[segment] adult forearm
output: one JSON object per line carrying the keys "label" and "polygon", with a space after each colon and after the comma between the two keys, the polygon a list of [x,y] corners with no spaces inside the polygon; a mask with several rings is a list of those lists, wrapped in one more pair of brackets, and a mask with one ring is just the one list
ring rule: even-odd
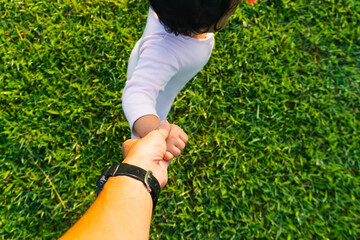
{"label": "adult forearm", "polygon": [[119,176],[117,177],[111,177],[105,185],[103,190],[94,203],[84,215],[61,239],[149,239],[149,234],[152,211],[152,198],[142,182],[127,176]]}
{"label": "adult forearm", "polygon": [[133,127],[134,131],[136,132],[139,137],[143,137],[153,130],[157,129],[159,127],[160,121],[158,117],[154,115],[145,115],[136,120]]}

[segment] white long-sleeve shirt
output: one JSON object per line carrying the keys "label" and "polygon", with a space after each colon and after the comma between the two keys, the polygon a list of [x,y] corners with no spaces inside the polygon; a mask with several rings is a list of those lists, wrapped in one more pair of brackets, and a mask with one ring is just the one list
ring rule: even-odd
{"label": "white long-sleeve shirt", "polygon": [[160,120],[165,120],[175,98],[188,81],[194,77],[209,60],[214,44],[214,37],[212,33],[208,33],[206,39],[199,39],[168,33],[160,22],[155,12],[151,8],[148,15],[146,27],[142,36],[133,49],[129,60],[126,85],[123,91],[122,102],[124,112],[132,130],[135,121],[141,117],[147,115],[153,115],[158,116]]}

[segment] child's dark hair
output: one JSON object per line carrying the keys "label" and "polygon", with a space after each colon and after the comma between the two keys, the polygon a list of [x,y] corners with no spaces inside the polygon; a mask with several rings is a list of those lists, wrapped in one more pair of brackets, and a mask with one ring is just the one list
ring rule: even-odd
{"label": "child's dark hair", "polygon": [[149,0],[150,5],[157,14],[160,20],[168,32],[171,32],[177,35],[180,34],[190,36],[193,34],[198,34],[208,32],[213,25],[215,32],[224,26],[217,26],[219,20],[237,6],[240,0]]}

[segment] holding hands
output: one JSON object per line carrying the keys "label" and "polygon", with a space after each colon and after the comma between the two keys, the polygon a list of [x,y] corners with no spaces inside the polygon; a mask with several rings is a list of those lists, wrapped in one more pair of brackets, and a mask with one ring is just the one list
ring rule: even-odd
{"label": "holding hands", "polygon": [[[161,188],[163,188],[167,182],[167,168],[173,158],[179,156],[181,152],[184,148],[188,140],[187,134],[178,126],[174,124],[169,124],[166,120],[161,122],[157,130],[151,132],[141,139],[140,138],[130,139],[124,142],[122,148],[122,152],[125,159],[123,163],[128,163],[142,168],[146,170],[151,170],[160,183]],[[152,159],[152,161],[148,161],[147,159]]]}
{"label": "holding hands", "polygon": [[[165,160],[170,160],[174,157],[178,157],[181,153],[185,146],[188,140],[187,134],[178,126],[174,124],[170,124],[170,128],[169,133],[166,139],[167,148],[166,151],[167,151],[164,157]],[[135,121],[133,128],[136,135],[142,138],[144,137],[152,131],[159,128],[160,125],[164,123],[164,121],[160,121],[158,117],[154,115],[146,115],[142,117]],[[126,152],[123,151],[123,155],[125,153],[124,157],[126,157]],[[169,123],[165,120],[168,125]]]}
{"label": "holding hands", "polygon": [[[149,193],[143,182],[133,178],[131,174],[123,176],[112,175],[108,176],[103,190],[94,203],[85,214],[61,239],[149,239],[150,222],[154,204],[153,194]],[[168,174],[167,170],[172,158],[179,155],[187,141],[187,136],[177,125],[169,124],[166,120],[159,122],[158,127],[151,131],[142,138],[132,139],[128,140],[123,143],[122,150],[125,157],[123,162],[136,167],[140,167],[147,172],[150,170],[162,189],[166,185],[168,178]]]}

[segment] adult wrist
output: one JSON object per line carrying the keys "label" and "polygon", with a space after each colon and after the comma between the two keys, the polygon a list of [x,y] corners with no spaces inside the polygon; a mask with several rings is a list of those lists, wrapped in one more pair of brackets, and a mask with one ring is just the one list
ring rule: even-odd
{"label": "adult wrist", "polygon": [[[140,181],[131,177],[125,175],[122,175],[118,176],[110,177],[104,187],[104,189],[108,187],[109,184],[111,188],[111,190],[110,194],[118,195],[117,194],[117,192],[121,193],[121,194],[123,198],[124,194],[127,196],[131,195],[137,197],[133,198],[132,196],[131,201],[133,201],[138,198],[139,201],[144,201],[147,197],[153,206],[153,202],[151,196],[148,191],[147,187]],[[103,190],[104,192],[107,190]]]}
{"label": "adult wrist", "polygon": [[136,166],[145,170],[146,171],[151,171],[154,177],[156,178],[160,185],[160,187],[162,190],[165,186],[167,181],[164,182],[164,179],[167,179],[167,171],[163,171],[161,166],[157,166],[160,164],[153,161],[144,161],[144,158],[131,157],[127,157],[122,163],[124,163]]}
{"label": "adult wrist", "polygon": [[148,170],[148,171],[141,168],[137,166],[126,163],[120,164],[115,164],[109,167],[105,170],[100,178],[97,182],[97,194],[99,195],[108,179],[111,177],[121,176],[125,176],[133,178],[143,183],[146,188],[150,194],[153,201],[153,209],[155,209],[160,191],[160,185],[157,179],[153,176],[152,172]]}

